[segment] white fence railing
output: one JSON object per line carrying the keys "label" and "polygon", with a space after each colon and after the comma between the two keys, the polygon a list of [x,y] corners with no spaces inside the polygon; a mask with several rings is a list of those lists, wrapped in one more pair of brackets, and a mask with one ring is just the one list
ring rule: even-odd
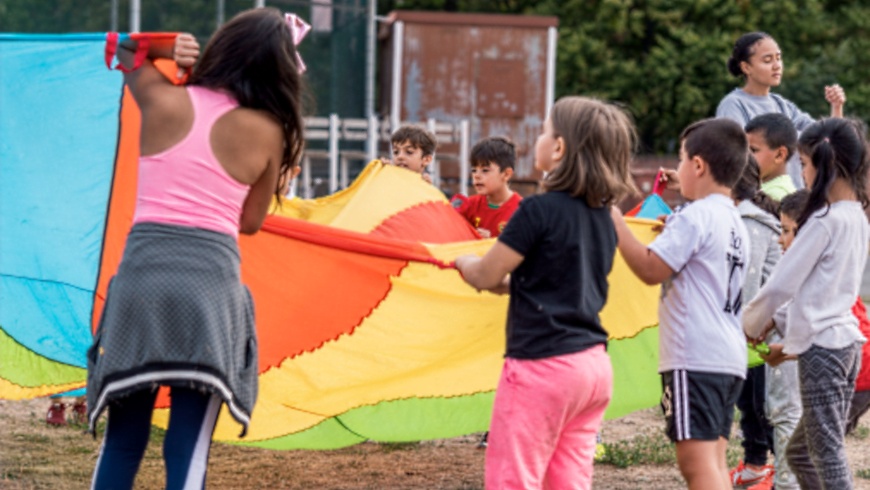
{"label": "white fence railing", "polygon": [[[389,144],[392,131],[389,121],[373,118],[339,118],[335,113],[327,117],[313,117],[305,119],[305,137],[308,147],[303,155],[301,176],[294,182],[291,194],[306,198],[316,197],[316,189],[326,181],[328,185],[327,190],[330,194],[348,186],[352,177],[350,173],[351,161],[367,162],[382,156],[389,158]],[[459,167],[459,192],[468,195],[468,182],[470,143],[469,124],[466,119],[456,123],[439,122],[434,119],[430,119],[424,123],[414,123],[406,122],[402,124],[416,124],[427,128],[436,137],[439,147],[446,145],[456,148],[455,152],[436,152],[430,169],[433,184],[440,188],[442,183],[441,163],[446,160],[458,161]],[[356,143],[365,142],[365,150],[347,148],[341,143]],[[325,142],[326,149],[310,149],[310,142]],[[387,147],[387,153],[378,150],[383,146]]]}

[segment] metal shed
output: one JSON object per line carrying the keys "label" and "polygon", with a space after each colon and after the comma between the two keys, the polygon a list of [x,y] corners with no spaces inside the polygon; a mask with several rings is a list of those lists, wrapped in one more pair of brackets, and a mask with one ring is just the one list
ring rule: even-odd
{"label": "metal shed", "polygon": [[[508,136],[516,143],[519,157],[514,186],[522,193],[532,192],[540,175],[533,168],[534,144],[554,99],[555,59],[558,21],[557,17],[406,11],[395,11],[390,13],[380,33],[380,60],[381,114],[390,121],[393,128],[404,122],[424,122],[431,119],[456,124],[463,120],[469,120],[471,144],[484,137],[495,135]],[[441,178],[459,178],[458,166],[442,161]],[[439,152],[456,153],[457,148],[439,148]]]}

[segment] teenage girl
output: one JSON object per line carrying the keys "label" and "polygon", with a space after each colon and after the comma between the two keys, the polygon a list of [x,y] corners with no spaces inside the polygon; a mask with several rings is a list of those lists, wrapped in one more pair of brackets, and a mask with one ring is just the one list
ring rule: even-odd
{"label": "teenage girl", "polygon": [[[802,488],[851,489],[852,481],[844,446],[845,425],[860,361],[861,345],[865,340],[858,328],[858,323],[851,310],[857,296],[867,256],[870,234],[864,209],[868,204],[866,189],[868,154],[865,139],[852,122],[844,119],[824,119],[806,128],[799,140],[799,151],[805,181],[810,189],[810,197],[798,220],[798,234],[767,282],[745,309],[743,320],[744,330],[749,338],[763,338],[766,325],[779,307],[792,300],[787,309],[782,353],[797,356],[803,412],[787,448],[788,462]],[[778,355],[771,346],[771,355]]]}
{"label": "teenage girl", "polygon": [[598,318],[607,298],[609,274],[616,250],[616,235],[609,207],[634,189],[628,167],[637,137],[629,117],[616,106],[591,98],[565,97],[555,104],[535,145],[535,167],[547,175],[542,184],[544,193],[524,199],[496,242],[484,257],[462,256],[454,263],[467,283],[479,289],[510,293],[505,362],[496,393],[485,464],[486,489],[590,488],[597,432],[612,394],[612,367],[605,349],[607,335]]}
{"label": "teenage girl", "polygon": [[[158,386],[170,386],[170,417],[164,448],[167,489],[203,488],[212,433],[222,404],[246,430],[257,393],[257,348],[251,297],[240,281],[239,233],[255,234],[266,216],[273,195],[279,194],[279,178],[295,175],[303,143],[300,104],[300,76],[291,24],[275,9],[255,9],[239,14],[214,33],[186,87],[173,85],[151,63],[152,58],[171,58],[182,68],[191,68],[199,54],[199,46],[190,35],[179,35],[173,45],[152,44],[143,65],[125,75],[125,81],[142,113],[137,201],[133,223],[119,268],[111,283],[102,317],[88,356],[89,423],[92,432],[100,413],[108,408],[108,421],[91,488],[131,489],[149,438],[151,416]],[[132,69],[137,42],[122,43],[119,60]]]}

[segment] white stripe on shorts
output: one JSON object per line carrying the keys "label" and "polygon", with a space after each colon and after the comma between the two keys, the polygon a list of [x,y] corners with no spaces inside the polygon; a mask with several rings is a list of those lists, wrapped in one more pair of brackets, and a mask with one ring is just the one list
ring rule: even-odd
{"label": "white stripe on shorts", "polygon": [[673,402],[674,412],[674,422],[677,442],[691,438],[690,431],[690,423],[689,401],[687,375],[687,370],[676,370],[673,372],[674,392],[674,398]]}

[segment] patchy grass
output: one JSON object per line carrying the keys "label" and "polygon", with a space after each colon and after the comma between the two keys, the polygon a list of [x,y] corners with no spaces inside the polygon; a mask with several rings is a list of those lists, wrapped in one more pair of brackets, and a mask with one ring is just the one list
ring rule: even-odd
{"label": "patchy grass", "polygon": [[[663,434],[659,432],[649,434],[643,434],[630,439],[610,443],[604,441],[605,455],[597,461],[602,464],[607,464],[622,468],[646,465],[676,465],[676,452],[674,444]],[[735,467],[742,457],[742,448],[738,439],[733,436],[729,441],[726,456],[729,467]]]}
{"label": "patchy grass", "polygon": [[416,441],[412,442],[395,442],[379,443],[378,445],[382,451],[388,453],[398,451],[412,451],[420,449],[420,443]]}
{"label": "patchy grass", "polygon": [[[321,451],[275,451],[217,443],[212,448],[208,471],[207,489],[216,490],[243,489],[296,490],[479,490],[483,488],[485,450],[477,449],[480,433],[457,438],[415,443],[365,443],[337,450]],[[84,432],[84,426],[48,427],[44,421],[48,400],[16,402],[0,400],[0,490],[30,490],[34,489],[77,490],[88,488],[105,428],[101,425],[96,439]],[[650,409],[616,420],[605,421],[601,432],[608,452],[605,461],[596,464],[592,490],[618,490],[644,488],[659,490],[684,490],[685,485],[675,464],[675,449],[662,432],[663,424],[660,409]],[[162,455],[163,431],[154,429],[134,487],[147,490],[164,488],[165,475]],[[870,429],[846,440],[857,489],[870,489]],[[735,427],[728,451],[728,461],[732,468],[743,455]]]}
{"label": "patchy grass", "polygon": [[674,446],[662,433],[652,435],[641,435],[629,440],[618,441],[613,443],[604,442],[605,452],[604,456],[600,459],[600,463],[613,465],[622,468],[627,468],[632,466],[650,464],[659,465],[676,463]]}
{"label": "patchy grass", "polygon": [[732,430],[732,436],[729,440],[728,446],[726,450],[726,461],[729,468],[735,468],[743,458],[744,452],[739,438],[735,436],[734,432]]}
{"label": "patchy grass", "polygon": [[850,434],[850,436],[859,440],[864,440],[870,437],[870,428],[862,425],[856,427]]}
{"label": "patchy grass", "polygon": [[19,442],[25,444],[46,444],[50,442],[51,438],[46,435],[42,434],[38,434],[24,433],[17,432],[12,435],[14,441]]}

